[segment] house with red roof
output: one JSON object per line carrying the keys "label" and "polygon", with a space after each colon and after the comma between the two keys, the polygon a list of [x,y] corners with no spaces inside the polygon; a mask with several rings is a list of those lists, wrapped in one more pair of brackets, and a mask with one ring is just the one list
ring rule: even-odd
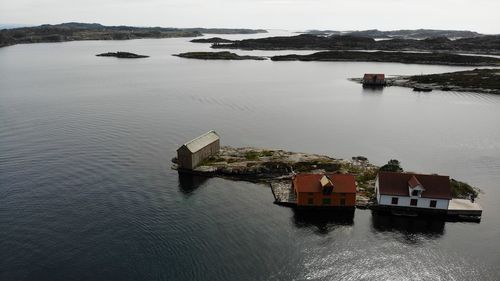
{"label": "house with red roof", "polygon": [[375,186],[376,198],[379,206],[384,207],[400,207],[431,210],[448,210],[449,203],[452,198],[450,180],[448,176],[437,175],[433,174],[431,175],[410,173],[394,172],[379,172],[376,178]]}
{"label": "house with red roof", "polygon": [[312,174],[302,173],[294,176],[292,182],[292,188],[295,193],[298,207],[337,207],[354,208],[356,199],[356,185],[354,176],[349,174]]}

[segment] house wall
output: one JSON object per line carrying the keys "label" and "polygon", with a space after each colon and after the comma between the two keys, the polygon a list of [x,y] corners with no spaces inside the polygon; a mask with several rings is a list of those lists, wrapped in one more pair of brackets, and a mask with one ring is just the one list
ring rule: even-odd
{"label": "house wall", "polygon": [[178,167],[186,169],[192,169],[192,154],[187,148],[183,146],[177,150],[177,161]]}
{"label": "house wall", "polygon": [[219,152],[220,148],[220,140],[217,140],[207,145],[201,149],[192,154],[186,147],[182,147],[177,151],[178,155],[178,167],[185,169],[194,169],[198,165],[204,160],[209,157],[215,155]]}
{"label": "house wall", "polygon": [[209,157],[215,155],[219,152],[220,148],[220,141],[216,140],[194,153],[193,152],[192,159],[192,169],[193,169],[204,160]]}
{"label": "house wall", "polygon": [[377,79],[378,80],[368,79],[367,80],[363,79],[363,81],[362,81],[364,85],[381,85],[385,84],[385,80]]}
{"label": "house wall", "polygon": [[[329,195],[324,195],[319,192],[314,192],[311,196],[308,192],[297,193],[297,205],[302,206],[340,206],[340,199],[342,198],[340,193],[333,193]],[[355,206],[356,197],[355,193],[345,193],[345,205],[343,206],[350,207]],[[330,205],[323,205],[323,198],[330,198]],[[308,199],[313,197],[313,205],[308,204]]]}
{"label": "house wall", "polygon": [[[393,206],[418,208],[439,209],[447,210],[448,208],[449,200],[445,199],[436,199],[416,197],[402,196],[383,195],[379,195],[378,204],[381,205]],[[436,208],[430,208],[430,200],[436,200],[437,202]],[[411,206],[410,203],[411,199],[418,199],[417,206]],[[398,200],[398,204],[396,205],[391,204],[392,198],[397,196]]]}

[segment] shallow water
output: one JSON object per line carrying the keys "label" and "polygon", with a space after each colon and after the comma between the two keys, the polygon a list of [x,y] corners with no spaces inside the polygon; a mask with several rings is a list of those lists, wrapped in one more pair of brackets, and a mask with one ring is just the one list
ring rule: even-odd
{"label": "shallow water", "polygon": [[[410,89],[392,87],[377,91],[363,90],[360,85],[346,80],[369,72],[381,72],[390,75],[432,73],[468,69],[459,67],[380,63],[336,62],[208,61],[181,59],[170,54],[209,49],[209,45],[189,43],[187,38],[119,41],[96,41],[19,45],[0,49],[0,280],[373,280],[496,280],[500,278],[500,217],[498,182],[500,178],[500,96],[452,92],[413,93]],[[325,217],[295,212],[272,204],[272,195],[266,186],[225,180],[180,176],[169,167],[178,145],[210,129],[216,129],[225,145],[270,147],[325,154],[341,158],[363,155],[379,166],[392,158],[399,159],[406,170],[446,174],[480,187],[484,192],[478,200],[485,210],[481,224],[448,222],[376,216],[366,210],[356,210],[352,217]],[[150,55],[148,59],[130,60],[96,57],[97,53],[118,50]],[[282,54],[288,51],[235,51],[241,54]],[[240,38],[256,36],[233,35],[223,37]],[[290,34],[273,30],[273,34]]]}

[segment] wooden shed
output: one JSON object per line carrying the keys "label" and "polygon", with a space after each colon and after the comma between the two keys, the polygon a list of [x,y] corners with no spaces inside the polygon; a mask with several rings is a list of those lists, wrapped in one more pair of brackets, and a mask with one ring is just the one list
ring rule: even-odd
{"label": "wooden shed", "polygon": [[386,83],[384,74],[364,74],[363,81],[363,85],[366,86],[384,86]]}
{"label": "wooden shed", "polygon": [[220,138],[216,132],[212,130],[184,144],[179,148],[177,150],[177,163],[179,168],[192,170],[198,165],[205,159],[218,153],[220,149]]}

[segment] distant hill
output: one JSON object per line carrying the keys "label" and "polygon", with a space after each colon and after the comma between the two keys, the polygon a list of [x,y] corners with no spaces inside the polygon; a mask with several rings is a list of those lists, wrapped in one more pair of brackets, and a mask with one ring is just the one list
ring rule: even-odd
{"label": "distant hill", "polygon": [[323,30],[325,31],[317,30],[310,30],[303,33],[309,34],[320,35],[349,35],[362,37],[375,38],[388,38],[411,39],[424,39],[431,38],[446,37],[451,39],[464,38],[472,38],[481,36],[485,35],[473,31],[459,30],[441,30],[427,29],[405,30],[382,31],[375,29],[370,30],[354,31],[348,31],[340,32],[342,31]]}
{"label": "distant hill", "polygon": [[0,30],[0,47],[17,44],[26,43],[53,42],[73,41],[82,40],[119,40],[149,38],[195,37],[200,36],[204,33],[225,34],[244,34],[263,33],[267,30],[216,28],[175,28],[153,27],[112,26],[105,26],[98,23],[86,23],[70,22],[54,25],[46,24],[38,26],[6,29]]}

